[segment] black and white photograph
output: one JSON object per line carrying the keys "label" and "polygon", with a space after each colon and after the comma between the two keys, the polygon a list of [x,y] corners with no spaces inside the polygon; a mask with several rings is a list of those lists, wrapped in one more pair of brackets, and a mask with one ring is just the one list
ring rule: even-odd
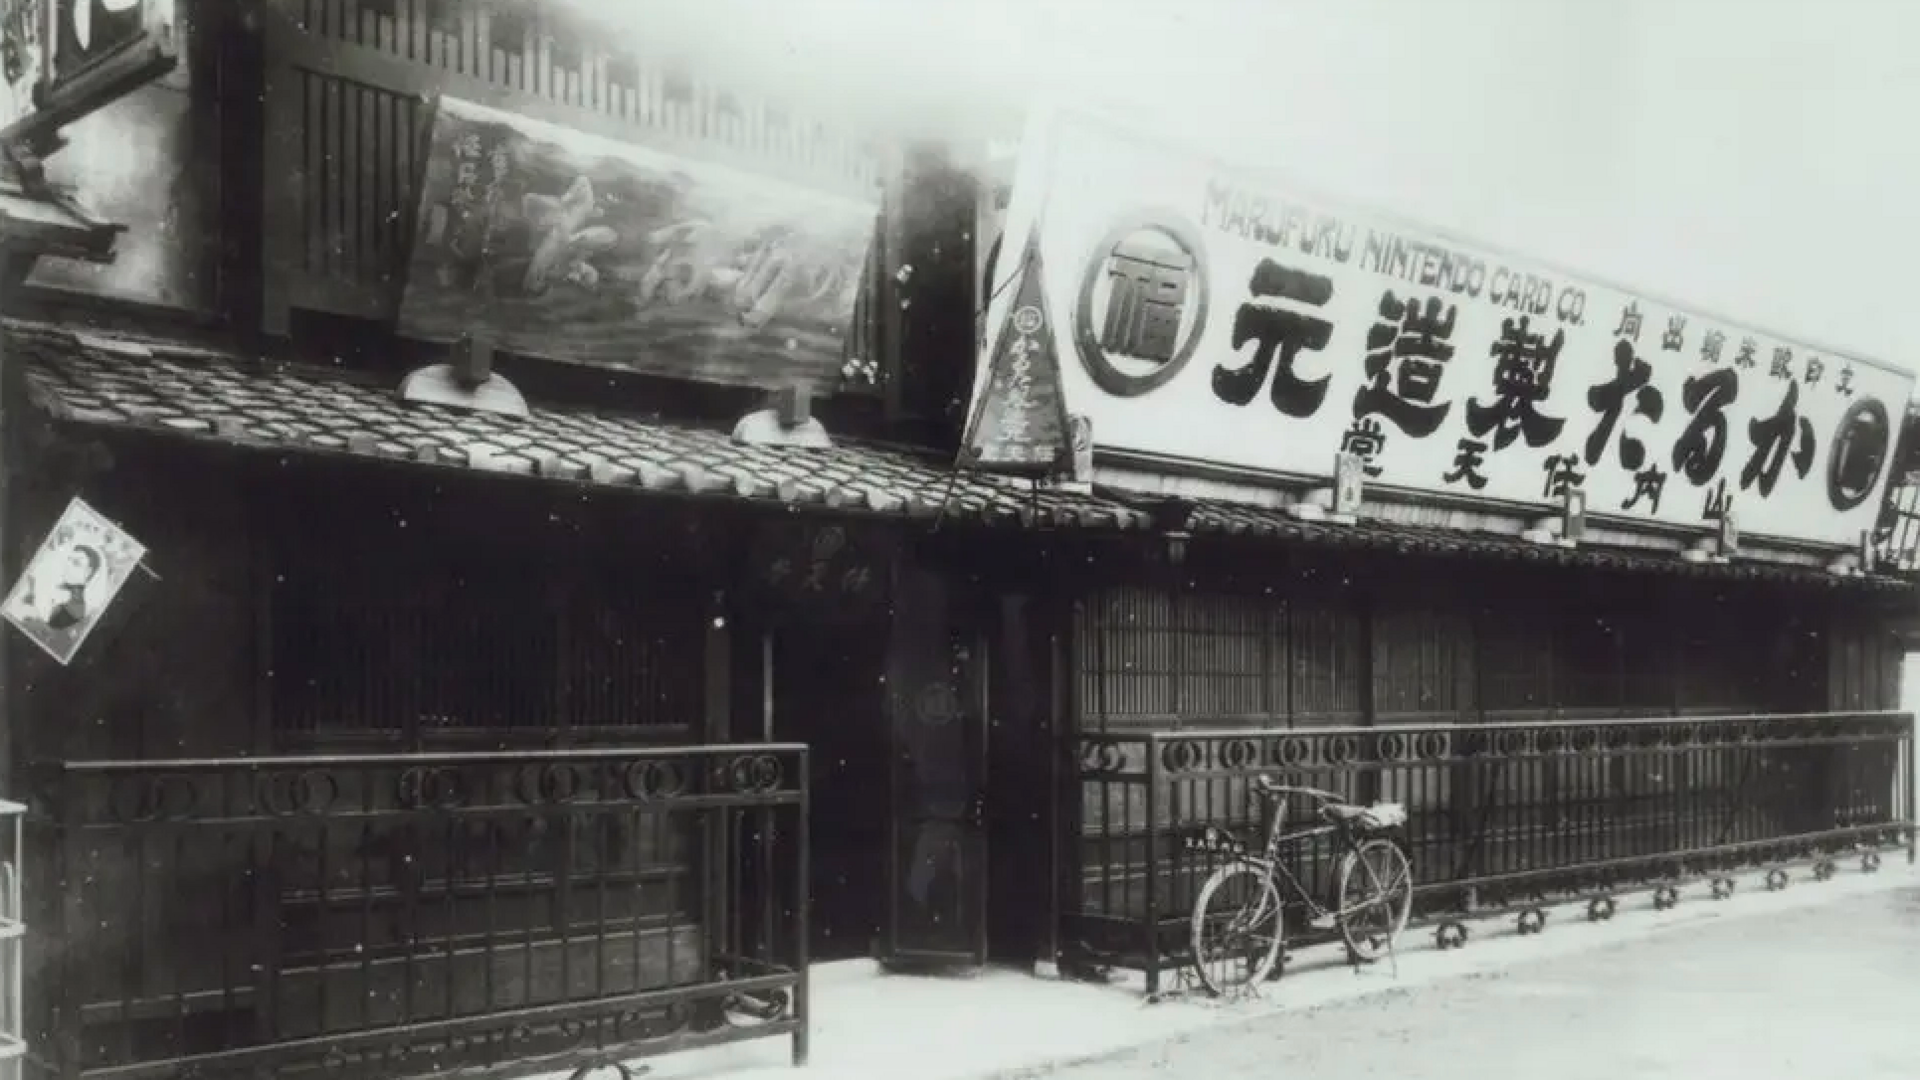
{"label": "black and white photograph", "polygon": [[1919,0],[0,0],[0,1080],[1255,1080],[1612,1080],[1920,1077],[1920,324],[1911,315],[1920,156]]}

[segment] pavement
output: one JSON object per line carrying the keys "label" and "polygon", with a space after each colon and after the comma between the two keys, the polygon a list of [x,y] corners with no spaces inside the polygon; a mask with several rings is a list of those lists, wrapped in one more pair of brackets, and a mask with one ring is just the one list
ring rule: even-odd
{"label": "pavement", "polygon": [[1063,1069],[1030,1070],[1024,1075],[1127,1080],[1176,1076],[1308,1076],[1321,1080],[1387,1077],[1589,1080],[1826,1076],[1860,1080],[1890,1080],[1920,1075],[1920,977],[1920,881],[1905,873],[1899,886],[1755,918],[1732,915],[1679,932],[1656,933],[1571,956],[1537,959],[1419,989],[1394,989],[1364,1001],[1349,1000],[1252,1022],[1243,1021]]}
{"label": "pavement", "polygon": [[1648,893],[1623,896],[1615,919],[1588,923],[1582,904],[1551,908],[1545,933],[1521,937],[1509,917],[1475,923],[1466,948],[1435,949],[1431,930],[1408,932],[1394,961],[1352,970],[1334,948],[1301,950],[1282,979],[1247,1000],[1223,1002],[1188,996],[1148,1003],[1137,977],[1093,986],[996,968],[953,978],[886,974],[870,964],[822,965],[813,979],[812,1057],[805,1069],[790,1067],[788,1040],[771,1038],[647,1060],[650,1080],[832,1080],[908,1075],[918,1080],[1008,1080],[1058,1074],[1119,1079],[1193,1068],[1205,1075],[1271,1075],[1289,1065],[1311,1066],[1317,1080],[1386,1075],[1441,1077],[1471,1068],[1475,1080],[1538,1075],[1550,1064],[1556,1079],[1658,1077],[1747,1066],[1769,1073],[1783,1060],[1855,1080],[1919,1072],[1920,1027],[1908,1019],[1920,1004],[1920,878],[1901,853],[1889,852],[1879,873],[1861,873],[1857,859],[1842,860],[1838,877],[1818,883],[1800,866],[1785,890],[1768,892],[1759,873],[1740,875],[1733,898],[1713,901],[1703,880],[1686,885],[1677,908],[1655,911]]}

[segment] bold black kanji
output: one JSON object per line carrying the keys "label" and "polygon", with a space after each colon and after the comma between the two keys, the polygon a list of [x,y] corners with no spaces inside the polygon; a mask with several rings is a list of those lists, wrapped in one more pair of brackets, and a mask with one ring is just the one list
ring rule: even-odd
{"label": "bold black kanji", "polygon": [[1455,461],[1452,469],[1442,475],[1443,481],[1450,484],[1465,482],[1476,491],[1484,488],[1489,481],[1481,471],[1488,447],[1484,441],[1464,438],[1458,441]]}
{"label": "bold black kanji", "polygon": [[[1658,388],[1651,385],[1652,366],[1638,357],[1630,341],[1623,339],[1616,342],[1614,350],[1614,377],[1608,381],[1591,387],[1586,399],[1599,418],[1585,445],[1585,461],[1590,466],[1597,464],[1604,454],[1629,403],[1633,414],[1658,423],[1664,412],[1664,397]],[[1645,445],[1638,438],[1623,432],[1619,440],[1619,457],[1622,465],[1630,471],[1637,470],[1645,463]]]}
{"label": "bold black kanji", "polygon": [[[1298,418],[1312,417],[1324,400],[1330,376],[1305,381],[1295,373],[1294,365],[1300,350],[1323,350],[1330,338],[1333,323],[1316,316],[1290,309],[1247,301],[1236,312],[1231,343],[1236,351],[1250,340],[1256,343],[1251,360],[1239,370],[1217,365],[1212,374],[1212,387],[1218,400],[1241,407],[1251,402],[1276,366],[1271,393],[1272,404],[1283,413]],[[1322,308],[1333,295],[1333,282],[1327,277],[1289,268],[1264,258],[1253,273],[1248,290],[1254,299],[1275,298]]]}
{"label": "bold black kanji", "polygon": [[1675,443],[1671,459],[1671,466],[1695,486],[1704,486],[1716,475],[1728,447],[1729,433],[1725,410],[1737,400],[1739,395],[1739,376],[1735,367],[1717,369],[1686,379],[1682,386],[1682,404],[1689,416],[1688,423]]}
{"label": "bold black kanji", "polygon": [[1458,309],[1435,298],[1401,300],[1390,290],[1381,296],[1377,319],[1369,331],[1365,367],[1367,380],[1354,394],[1353,415],[1358,418],[1378,413],[1414,439],[1428,437],[1439,427],[1451,409],[1451,402],[1434,403],[1441,381],[1455,348],[1451,341]]}
{"label": "bold black kanji", "polygon": [[1799,383],[1791,381],[1779,407],[1772,416],[1749,421],[1749,439],[1753,448],[1740,476],[1740,489],[1745,490],[1757,485],[1763,498],[1770,496],[1784,466],[1790,457],[1797,474],[1804,479],[1812,466],[1816,448],[1814,431],[1810,421],[1798,413]]}
{"label": "bold black kanji", "polygon": [[1501,335],[1489,350],[1496,360],[1493,402],[1483,404],[1477,397],[1467,402],[1467,426],[1472,435],[1483,439],[1491,433],[1493,450],[1503,450],[1521,435],[1530,447],[1541,448],[1557,438],[1566,420],[1539,413],[1539,406],[1550,393],[1560,351],[1564,343],[1564,330],[1556,328],[1551,339],[1530,332],[1530,318],[1503,319]]}

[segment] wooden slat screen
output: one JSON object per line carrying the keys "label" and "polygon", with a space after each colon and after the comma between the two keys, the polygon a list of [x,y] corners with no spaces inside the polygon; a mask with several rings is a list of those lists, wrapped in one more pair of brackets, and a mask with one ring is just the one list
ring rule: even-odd
{"label": "wooden slat screen", "polygon": [[545,740],[603,733],[673,740],[697,730],[702,710],[703,613],[695,600],[625,593],[616,588],[568,590],[552,575],[501,570],[489,573],[438,572],[428,566],[381,574],[362,565],[352,569],[292,568],[280,576],[272,607],[272,733],[276,739],[357,737],[411,743],[441,735],[513,732]]}
{"label": "wooden slat screen", "polygon": [[1373,626],[1373,657],[1374,710],[1380,719],[1432,720],[1462,717],[1476,707],[1473,673],[1475,643],[1472,623],[1465,609],[1438,601],[1411,599],[1384,603],[1375,608]]}
{"label": "wooden slat screen", "polygon": [[1075,636],[1078,705],[1083,730],[1167,729],[1195,725],[1266,727],[1300,723],[1350,723],[1362,716],[1362,623],[1357,612],[1339,604],[1316,599],[1130,587],[1102,590],[1080,605]]}

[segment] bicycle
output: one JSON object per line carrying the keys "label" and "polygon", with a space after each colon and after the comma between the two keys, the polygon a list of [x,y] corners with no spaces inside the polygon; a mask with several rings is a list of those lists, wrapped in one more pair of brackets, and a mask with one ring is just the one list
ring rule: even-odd
{"label": "bicycle", "polygon": [[[1405,849],[1387,834],[1407,821],[1405,807],[1393,802],[1361,807],[1321,789],[1280,785],[1264,775],[1254,778],[1254,791],[1273,806],[1263,849],[1257,855],[1228,840],[1219,828],[1209,827],[1205,841],[1190,846],[1229,851],[1234,858],[1212,872],[1201,888],[1190,920],[1193,962],[1203,986],[1217,997],[1267,978],[1279,957],[1285,940],[1287,903],[1282,899],[1281,884],[1284,880],[1297,904],[1306,907],[1311,925],[1337,927],[1354,963],[1372,963],[1388,953],[1411,913],[1412,869]],[[1334,877],[1333,905],[1324,907],[1279,859],[1284,849],[1327,835],[1335,836],[1343,852]],[[1314,800],[1316,824],[1286,832],[1287,805],[1293,795]],[[1211,942],[1209,933],[1222,927],[1224,942]],[[1210,957],[1225,961],[1222,970],[1210,970]],[[1236,889],[1248,888],[1252,895],[1236,899]]]}

